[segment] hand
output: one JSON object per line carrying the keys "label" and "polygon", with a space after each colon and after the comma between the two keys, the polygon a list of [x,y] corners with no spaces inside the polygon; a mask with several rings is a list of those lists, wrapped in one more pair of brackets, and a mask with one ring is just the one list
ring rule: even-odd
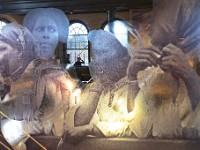
{"label": "hand", "polygon": [[143,70],[148,67],[154,66],[156,67],[159,63],[159,59],[161,55],[161,51],[157,48],[155,46],[151,46],[146,48],[136,50],[133,55],[133,56],[130,61],[127,70],[127,75],[129,80],[136,80],[137,78],[137,73],[142,70]]}
{"label": "hand", "polygon": [[92,128],[93,130],[93,125],[86,125],[84,126],[80,126],[67,129],[66,130],[66,131],[64,135],[64,141],[68,141],[73,144],[76,144],[82,141],[85,136],[91,134]]}
{"label": "hand", "polygon": [[193,71],[192,67],[190,66],[186,57],[182,50],[176,46],[170,43],[165,47],[163,49],[163,53],[166,54],[162,57],[162,61],[161,65],[160,65],[163,70],[167,72],[171,72],[175,77],[180,78],[186,79],[186,78],[190,76],[190,75]]}

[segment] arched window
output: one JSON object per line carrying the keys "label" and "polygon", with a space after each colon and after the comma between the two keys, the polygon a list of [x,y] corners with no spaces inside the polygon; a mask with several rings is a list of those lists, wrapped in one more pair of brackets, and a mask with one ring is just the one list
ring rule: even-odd
{"label": "arched window", "polygon": [[106,31],[108,31],[114,34],[119,41],[125,46],[127,45],[128,41],[128,31],[126,26],[126,22],[122,20],[118,19],[115,19],[115,20],[108,24],[107,22],[105,23],[104,24],[102,28]]}
{"label": "arched window", "polygon": [[71,25],[69,27],[69,34],[67,44],[67,52],[66,52],[69,57],[70,57],[70,61],[72,65],[77,61],[77,57],[81,57],[81,58],[85,63],[82,65],[88,65],[89,63],[89,58],[88,41],[88,31],[87,26],[83,23],[79,21],[74,21],[76,22],[71,22]]}

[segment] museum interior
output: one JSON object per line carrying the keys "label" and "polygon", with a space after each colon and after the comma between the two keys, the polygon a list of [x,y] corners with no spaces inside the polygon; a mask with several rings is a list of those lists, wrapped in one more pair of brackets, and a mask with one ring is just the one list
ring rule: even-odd
{"label": "museum interior", "polygon": [[[198,99],[200,99],[200,60],[199,45],[200,35],[200,0],[194,0],[16,0],[0,0],[0,94],[0,150],[157,150],[200,150],[200,107]],[[52,43],[56,43],[52,54],[47,55],[45,47],[52,48],[48,43],[42,43],[39,38],[52,38],[46,33],[57,34],[54,30],[58,30],[57,39],[53,38]],[[10,45],[14,50],[20,47],[26,53],[16,55],[5,54],[4,51],[9,49],[2,44]],[[37,24],[39,19],[41,24],[48,28],[35,28],[33,24]],[[26,49],[32,50],[38,54],[27,53]],[[8,65],[4,62],[3,57],[8,58]],[[54,63],[49,65],[50,60]],[[58,20],[56,14],[60,15]],[[66,17],[63,19],[63,12]],[[64,34],[61,41],[61,34]],[[15,100],[19,100],[19,105]],[[56,23],[56,29],[53,28]]]}
{"label": "museum interior", "polygon": [[[76,67],[77,77],[83,81],[89,81],[91,78],[88,67],[87,67],[92,58],[89,44],[87,38],[87,34],[92,30],[102,29],[106,29],[108,22],[116,21],[124,22],[129,21],[133,17],[132,13],[132,9],[152,9],[152,0],[133,0],[135,1],[127,0],[126,1],[120,0],[105,1],[103,0],[95,1],[91,0],[87,1],[77,1],[79,0],[65,1],[61,0],[55,1],[56,0],[48,1],[12,1],[3,0],[1,3],[0,16],[1,22],[1,26],[7,23],[16,22],[22,25],[24,16],[29,10],[37,8],[48,8],[52,7],[60,9],[65,12],[71,24],[69,33],[70,31],[71,40],[69,39],[64,43],[59,43],[56,53],[56,57],[59,59],[60,63],[64,64],[66,67],[74,64],[79,56],[84,62],[81,68],[78,66]],[[122,29],[115,29],[119,32],[124,29],[122,24]]]}

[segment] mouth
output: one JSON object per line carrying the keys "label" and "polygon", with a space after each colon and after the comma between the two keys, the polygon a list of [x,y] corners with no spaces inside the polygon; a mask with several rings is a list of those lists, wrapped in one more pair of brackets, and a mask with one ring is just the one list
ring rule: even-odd
{"label": "mouth", "polygon": [[52,47],[52,45],[50,43],[46,42],[43,42],[39,43],[39,46],[46,47]]}

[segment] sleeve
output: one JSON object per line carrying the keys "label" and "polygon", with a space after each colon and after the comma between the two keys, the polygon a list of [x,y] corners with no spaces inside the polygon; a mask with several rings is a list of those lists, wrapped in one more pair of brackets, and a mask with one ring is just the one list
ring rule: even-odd
{"label": "sleeve", "polygon": [[[145,95],[145,91],[141,90],[140,90],[135,99],[135,104],[133,113],[132,118],[132,120],[130,120],[129,125],[130,128],[132,133],[137,137],[139,138],[143,138],[148,137],[152,128],[153,123],[154,111],[154,106],[152,102],[149,100],[151,99],[146,93]],[[148,103],[147,101],[148,99]]]}
{"label": "sleeve", "polygon": [[53,125],[53,131],[54,135],[60,136],[63,134],[64,130],[65,118],[65,114],[69,109],[70,101],[72,98],[72,91],[73,91],[75,86],[76,86],[74,81],[69,77],[64,74],[64,72],[59,72],[55,73],[54,71],[54,73],[48,76],[45,94],[45,100],[47,103],[44,107],[44,116],[43,120],[48,126],[48,124]]}
{"label": "sleeve", "polygon": [[104,121],[100,121],[99,115],[98,115],[97,111],[96,111],[93,116],[92,120],[91,120],[90,124],[93,124],[97,129],[101,131],[102,134],[106,137],[118,137],[131,136],[132,134],[132,132],[130,128],[129,129],[129,125],[128,122],[118,122]]}
{"label": "sleeve", "polygon": [[120,137],[131,136],[132,134],[132,132],[130,128],[129,129],[129,125],[128,122],[99,122],[95,124],[94,124],[103,134],[106,137]]}
{"label": "sleeve", "polygon": [[105,137],[118,137],[131,136],[132,134],[131,129],[128,122],[125,118],[126,114],[121,113],[114,110],[113,107],[109,107],[108,104],[109,93],[105,94],[105,96],[104,93],[101,96],[97,109],[90,123],[90,124],[94,124],[97,129],[100,130]]}
{"label": "sleeve", "polygon": [[75,115],[75,126],[80,126],[84,125],[89,124],[96,110],[99,100],[102,90],[99,85],[94,86],[94,84],[90,85],[87,85],[90,87],[86,87],[80,97],[81,97],[81,104]]}

